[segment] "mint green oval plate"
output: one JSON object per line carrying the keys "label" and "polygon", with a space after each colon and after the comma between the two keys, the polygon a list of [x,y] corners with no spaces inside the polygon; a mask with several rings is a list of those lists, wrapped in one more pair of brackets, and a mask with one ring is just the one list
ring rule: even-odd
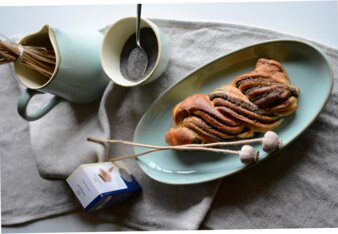
{"label": "mint green oval plate", "polygon": [[[282,124],[275,130],[283,141],[284,147],[304,131],[314,120],[319,115],[331,93],[333,84],[333,76],[325,55],[311,44],[293,40],[278,40],[265,42],[247,47],[225,55],[210,62],[192,72],[169,89],[151,105],[138,124],[134,137],[134,142],[157,145],[167,145],[164,138],[165,134],[172,126],[172,108],[178,103],[188,96],[198,93],[208,94],[215,88],[228,83],[238,75],[254,70],[257,59],[262,57],[276,60],[281,62],[289,76],[292,84],[300,88],[299,107],[295,114],[286,117]],[[157,181],[169,184],[191,184],[204,182],[227,176],[240,171],[248,167],[240,162],[239,158],[234,155],[223,155],[215,153],[191,151],[182,152],[168,150],[151,153],[137,158],[138,164],[147,175]],[[260,145],[254,145],[260,152],[260,157],[256,164],[273,155],[263,152]],[[135,146],[135,154],[146,150]]]}

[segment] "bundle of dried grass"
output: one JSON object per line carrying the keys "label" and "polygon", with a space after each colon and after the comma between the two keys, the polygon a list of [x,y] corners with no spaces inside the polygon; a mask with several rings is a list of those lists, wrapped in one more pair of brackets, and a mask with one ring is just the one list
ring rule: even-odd
{"label": "bundle of dried grass", "polygon": [[45,48],[41,47],[33,46],[23,46],[17,43],[11,41],[7,39],[0,39],[0,64],[10,63],[12,62],[19,63],[42,74],[47,78],[51,77],[54,71],[56,62],[55,54],[53,50],[49,50]]}

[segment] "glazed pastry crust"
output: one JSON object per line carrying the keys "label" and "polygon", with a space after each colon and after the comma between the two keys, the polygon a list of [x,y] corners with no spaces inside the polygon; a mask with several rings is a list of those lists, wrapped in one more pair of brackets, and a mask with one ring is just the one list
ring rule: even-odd
{"label": "glazed pastry crust", "polygon": [[257,61],[255,70],[236,77],[230,84],[222,86],[216,89],[208,95],[202,94],[196,94],[188,97],[173,108],[173,126],[166,134],[165,139],[171,145],[178,145],[196,143],[206,143],[223,141],[229,139],[252,137],[255,132],[265,132],[273,129],[279,126],[285,116],[289,115],[296,111],[298,106],[297,104],[299,93],[299,89],[291,85],[287,74],[281,64],[276,61],[262,58]]}

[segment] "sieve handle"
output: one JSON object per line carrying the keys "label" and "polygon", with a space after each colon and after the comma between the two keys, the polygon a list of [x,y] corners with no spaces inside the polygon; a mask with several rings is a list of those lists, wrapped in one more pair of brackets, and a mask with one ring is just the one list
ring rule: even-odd
{"label": "sieve handle", "polygon": [[18,101],[17,110],[20,116],[24,118],[25,120],[29,121],[33,121],[38,119],[44,116],[45,115],[58,104],[61,100],[61,98],[54,96],[44,103],[36,110],[31,113],[27,113],[27,107],[32,97],[37,94],[42,94],[42,92],[35,90],[30,89],[26,89],[26,90],[22,92],[20,96]]}

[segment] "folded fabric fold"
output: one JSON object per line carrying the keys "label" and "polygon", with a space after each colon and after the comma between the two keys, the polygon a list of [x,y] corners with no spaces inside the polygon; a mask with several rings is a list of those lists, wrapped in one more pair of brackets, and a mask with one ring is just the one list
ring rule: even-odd
{"label": "folded fabric fold", "polygon": [[103,126],[106,121],[100,123],[100,117],[98,114],[100,106],[99,102],[84,105],[82,104],[75,104],[64,101],[57,105],[52,111],[42,118],[38,120],[30,122],[30,131],[31,143],[40,175],[45,178],[56,179],[64,179],[74,171],[80,164],[87,163],[101,162],[108,159],[104,145],[92,144],[86,141],[87,136],[94,135],[105,137],[109,137],[109,125]]}

